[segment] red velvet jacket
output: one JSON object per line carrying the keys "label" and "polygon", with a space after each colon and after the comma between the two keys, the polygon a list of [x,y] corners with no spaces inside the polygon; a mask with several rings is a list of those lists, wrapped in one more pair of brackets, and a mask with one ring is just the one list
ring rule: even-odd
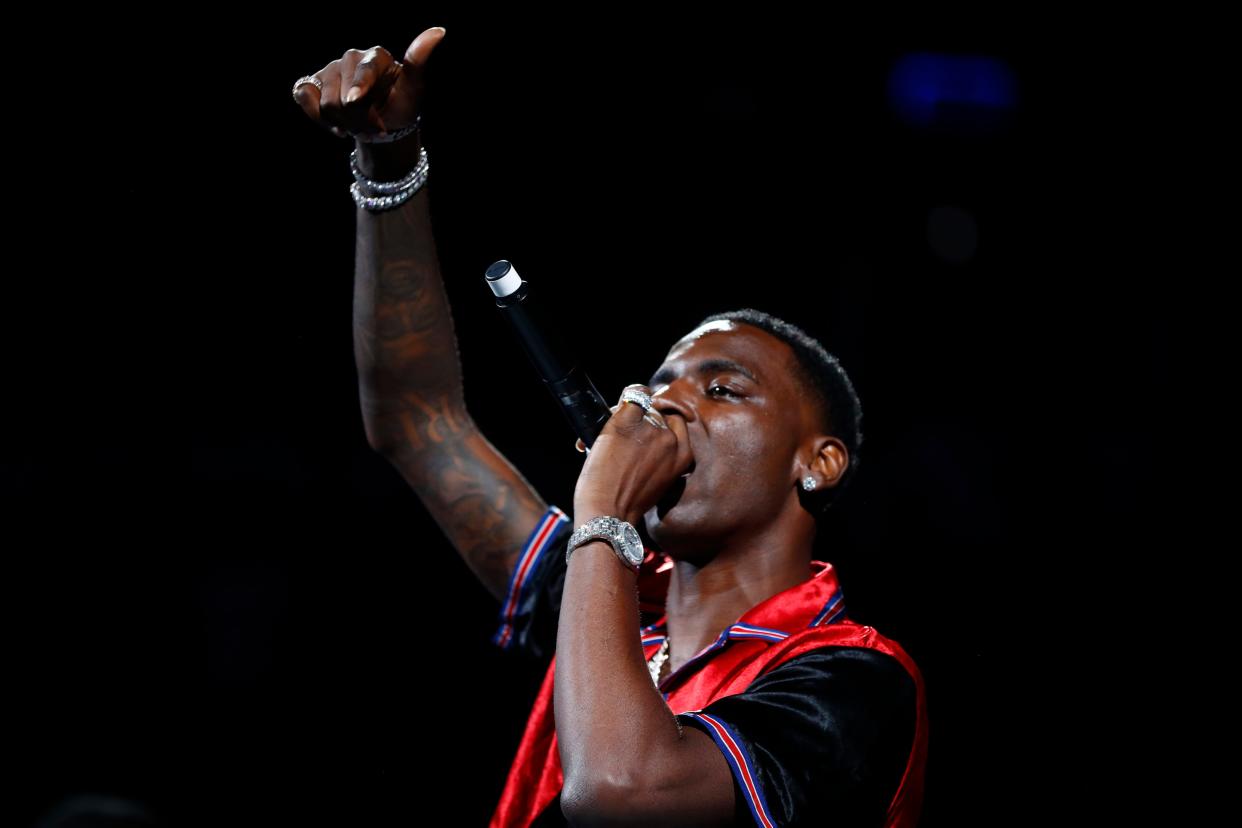
{"label": "red velvet jacket", "polygon": [[[898,643],[848,618],[836,573],[830,562],[811,561],[809,579],[755,605],[659,686],[678,722],[705,730],[723,752],[754,824],[764,826],[811,821],[832,803],[806,804],[836,784],[844,789],[859,771],[849,740],[870,741],[884,723],[855,728],[850,717],[900,718],[888,708],[866,709],[862,695],[883,696],[893,684],[894,661],[905,669],[899,680],[913,679],[913,726],[895,737],[905,764],[894,766],[900,781],[883,789],[884,813],[857,819],[895,828],[914,828],[921,810],[928,732],[923,680],[918,667]],[[494,642],[503,649],[520,648],[538,656],[550,647],[565,569],[564,551],[573,521],[555,505],[550,507],[533,531],[510,583]],[[553,653],[491,824],[492,828],[525,828],[534,824],[564,824],[555,802],[563,784],[552,709],[555,661]],[[666,620],[662,608],[672,561],[650,549],[639,577],[640,607],[647,613],[661,612],[658,620],[640,629],[645,657],[650,658],[664,641]],[[803,678],[816,695],[814,705],[770,703],[787,698]],[[872,663],[891,666],[890,674],[874,673],[883,684],[865,685],[848,676],[871,674]],[[770,676],[780,678],[781,695],[762,695],[759,690]],[[808,778],[808,768],[823,768],[823,779]],[[820,758],[837,763],[816,765]]]}

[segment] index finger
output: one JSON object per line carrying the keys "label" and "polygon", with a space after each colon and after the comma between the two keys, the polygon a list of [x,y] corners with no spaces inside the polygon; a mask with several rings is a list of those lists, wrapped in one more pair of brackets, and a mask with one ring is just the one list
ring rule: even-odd
{"label": "index finger", "polygon": [[[653,404],[650,408],[644,410],[643,417],[645,419],[653,425],[666,430],[668,427],[663,416]],[[622,402],[629,402],[639,407],[638,404],[624,398],[624,394],[628,391],[632,389],[636,390],[644,394],[650,399],[651,395],[650,389],[645,385],[641,384],[632,384],[625,387],[622,393]]]}
{"label": "index finger", "polygon": [[382,84],[395,79],[396,72],[389,72],[397,67],[396,61],[388,51],[380,46],[375,46],[365,52],[363,56],[355,66],[352,78],[342,98],[342,102],[348,105],[369,94],[374,87]]}

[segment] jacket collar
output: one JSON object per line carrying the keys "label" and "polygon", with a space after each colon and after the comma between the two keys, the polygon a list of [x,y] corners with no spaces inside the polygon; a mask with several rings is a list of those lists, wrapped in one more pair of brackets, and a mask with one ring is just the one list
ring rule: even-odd
{"label": "jacket collar", "polygon": [[[755,639],[777,642],[802,629],[834,623],[846,618],[844,598],[834,566],[828,562],[812,560],[810,564],[810,577],[801,583],[775,594],[753,606],[722,632],[714,642],[703,649],[678,670],[678,675],[732,640]],[[641,639],[644,646],[663,643],[667,633],[667,612],[655,622],[641,629]]]}

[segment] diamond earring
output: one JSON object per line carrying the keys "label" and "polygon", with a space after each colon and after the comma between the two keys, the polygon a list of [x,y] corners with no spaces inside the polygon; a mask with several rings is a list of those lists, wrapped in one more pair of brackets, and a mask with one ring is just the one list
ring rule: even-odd
{"label": "diamond earring", "polygon": [[813,490],[817,486],[816,482],[813,477],[807,475],[802,481],[802,486],[804,490],[809,491]]}

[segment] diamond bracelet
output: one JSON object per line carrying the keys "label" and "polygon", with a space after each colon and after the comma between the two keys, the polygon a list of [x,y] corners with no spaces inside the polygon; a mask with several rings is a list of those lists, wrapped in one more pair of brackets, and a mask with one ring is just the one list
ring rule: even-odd
{"label": "diamond bracelet", "polygon": [[392,209],[401,205],[421,189],[426,180],[429,170],[429,162],[425,148],[421,148],[419,162],[416,168],[397,182],[377,182],[363,176],[356,166],[356,158],[351,154],[351,164],[354,168],[355,181],[350,186],[350,191],[356,205],[372,212],[377,212]]}

